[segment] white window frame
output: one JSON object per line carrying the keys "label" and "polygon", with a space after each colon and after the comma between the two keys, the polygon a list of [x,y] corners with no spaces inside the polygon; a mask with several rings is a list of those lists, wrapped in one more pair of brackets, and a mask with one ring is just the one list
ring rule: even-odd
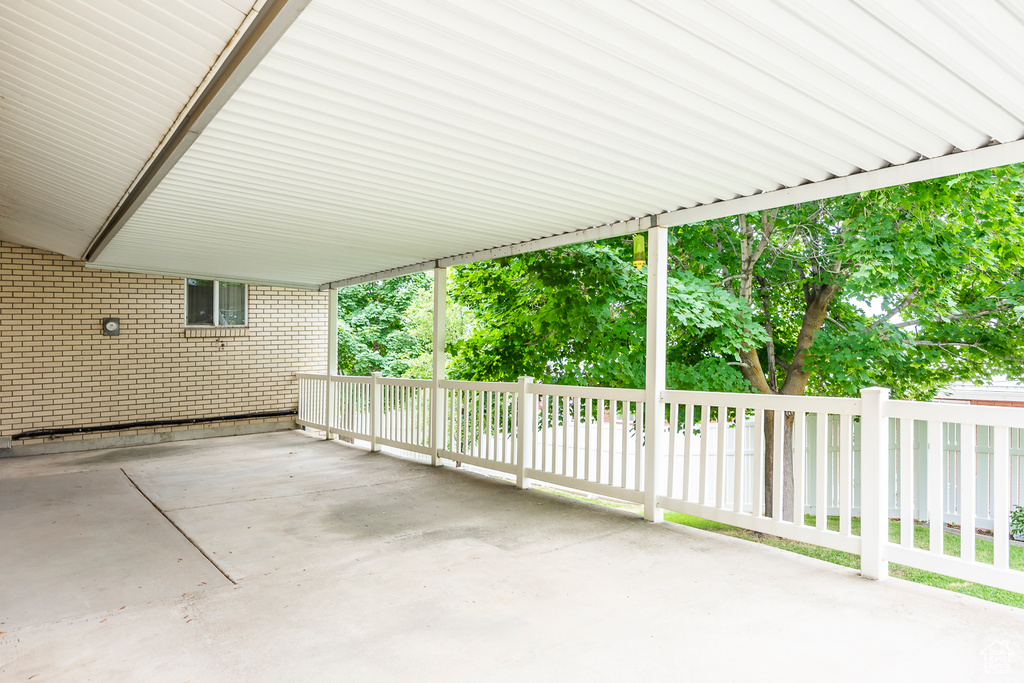
{"label": "white window frame", "polygon": [[204,280],[207,278],[185,278],[184,283],[185,296],[184,317],[186,327],[195,328],[209,328],[213,327],[236,328],[247,328],[249,320],[248,317],[248,284],[227,281],[223,281],[227,284],[241,284],[245,287],[244,300],[244,316],[245,322],[240,325],[219,325],[219,285],[222,281],[219,280],[211,280],[213,283],[213,325],[203,324],[188,323],[188,318],[189,288],[188,283],[189,279]]}

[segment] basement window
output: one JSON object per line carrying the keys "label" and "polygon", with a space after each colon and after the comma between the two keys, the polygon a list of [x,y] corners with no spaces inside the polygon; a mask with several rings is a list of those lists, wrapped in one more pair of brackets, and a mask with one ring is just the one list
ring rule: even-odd
{"label": "basement window", "polygon": [[247,325],[247,284],[188,278],[186,282],[186,326],[241,327]]}

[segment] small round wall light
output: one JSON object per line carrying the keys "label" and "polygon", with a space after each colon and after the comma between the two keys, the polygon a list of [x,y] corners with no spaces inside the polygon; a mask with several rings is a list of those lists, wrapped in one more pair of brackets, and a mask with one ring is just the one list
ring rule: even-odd
{"label": "small round wall light", "polygon": [[120,329],[120,323],[119,318],[104,318],[102,321],[102,332],[104,336],[115,336],[119,335]]}

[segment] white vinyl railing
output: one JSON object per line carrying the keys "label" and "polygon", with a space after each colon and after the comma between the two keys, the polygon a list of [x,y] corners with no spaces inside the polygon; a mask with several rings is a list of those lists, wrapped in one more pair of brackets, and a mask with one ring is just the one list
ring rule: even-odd
{"label": "white vinyl railing", "polygon": [[441,401],[445,415],[443,436],[439,446],[440,455],[460,462],[464,462],[511,474],[517,474],[518,397],[519,385],[514,383],[489,383],[450,381],[441,381],[440,385]]}
{"label": "white vinyl railing", "polygon": [[299,397],[298,412],[296,421],[300,425],[323,430],[327,429],[328,412],[326,407],[327,403],[327,398],[326,390],[328,379],[326,375],[304,374],[297,375]]}
{"label": "white vinyl railing", "polygon": [[[915,458],[925,457],[926,493],[915,502],[915,477],[898,477],[896,483],[900,502],[898,542],[889,542],[883,554],[892,561],[1013,591],[1024,592],[1023,573],[1009,568],[1009,520],[1013,479],[1020,476],[1019,456],[1012,455],[1012,447],[1019,447],[1020,430],[1024,427],[1024,411],[1012,408],[960,405],[904,401],[887,401],[884,405],[885,415],[897,423],[899,472],[915,472]],[[923,511],[926,519],[937,520],[945,519],[952,504],[960,530],[959,554],[946,554],[943,524],[929,523],[927,543],[917,544],[914,532],[915,507]],[[972,531],[977,527],[979,491],[984,491],[986,513],[991,515],[992,537],[978,539]],[[926,425],[924,449],[914,449],[915,420]],[[959,432],[955,450],[950,449],[949,431]],[[985,434],[986,447],[979,450],[976,443],[978,432]]]}
{"label": "white vinyl railing", "polygon": [[[668,464],[658,502],[663,508],[779,536],[855,553],[860,553],[860,537],[852,535],[853,452],[852,423],[861,410],[861,399],[778,396],[700,392],[667,391],[662,395],[669,408]],[[806,526],[804,514],[809,492],[818,500],[827,500],[833,472],[837,480],[831,488],[836,492],[838,531],[827,529],[827,515],[817,515],[814,526]],[[792,457],[792,508],[784,515],[784,441],[787,419],[792,423],[792,453],[814,452],[814,458]],[[764,482],[765,462],[765,419],[774,421],[773,499],[766,503]],[[837,463],[829,467],[827,429],[813,429],[817,425],[827,425],[830,419],[837,425]],[[812,427],[808,444],[808,422]]]}
{"label": "white vinyl railing", "polygon": [[377,435],[377,443],[429,455],[433,453],[431,438],[431,390],[434,384],[429,380],[420,380],[384,378],[372,377],[371,387],[376,387],[380,395],[379,429]]}
{"label": "white vinyl railing", "polygon": [[352,438],[371,439],[374,433],[374,394],[372,386],[372,378],[333,376],[331,378],[333,409],[330,421],[330,433]]}
{"label": "white vinyl railing", "polygon": [[525,474],[529,479],[557,484],[601,495],[606,495],[637,503],[643,503],[643,443],[644,391],[637,390],[575,387],[529,384],[529,423],[536,427],[525,437],[531,440],[526,457]]}
{"label": "white vinyl railing", "polygon": [[[878,577],[890,561],[1024,593],[1024,572],[1009,567],[1008,517],[1013,504],[1021,504],[1024,450],[1024,410],[888,400],[886,390],[864,389],[861,398],[829,398],[672,391],[663,392],[657,410],[662,411],[665,439],[661,452],[645,449],[645,391],[542,385],[525,378],[513,383],[385,379],[377,374],[366,378],[299,374],[299,424],[370,442],[372,451],[385,445],[431,456],[436,465],[444,458],[514,475],[520,488],[535,480],[645,505],[645,473],[653,467],[655,507],[861,555],[863,572]],[[766,423],[773,428],[772,496],[765,496]],[[949,540],[948,522],[960,526],[959,551]],[[971,531],[980,526],[993,528],[994,536],[977,540]]]}

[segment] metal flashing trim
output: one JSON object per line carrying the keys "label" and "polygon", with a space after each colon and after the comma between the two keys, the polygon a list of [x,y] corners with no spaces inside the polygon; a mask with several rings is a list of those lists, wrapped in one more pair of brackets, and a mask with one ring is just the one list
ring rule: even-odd
{"label": "metal flashing trim", "polygon": [[117,208],[93,240],[83,257],[86,262],[95,261],[117,233],[184,154],[203,130],[309,3],[311,0],[267,0],[217,73],[210,81],[187,115],[183,118],[125,199]]}

